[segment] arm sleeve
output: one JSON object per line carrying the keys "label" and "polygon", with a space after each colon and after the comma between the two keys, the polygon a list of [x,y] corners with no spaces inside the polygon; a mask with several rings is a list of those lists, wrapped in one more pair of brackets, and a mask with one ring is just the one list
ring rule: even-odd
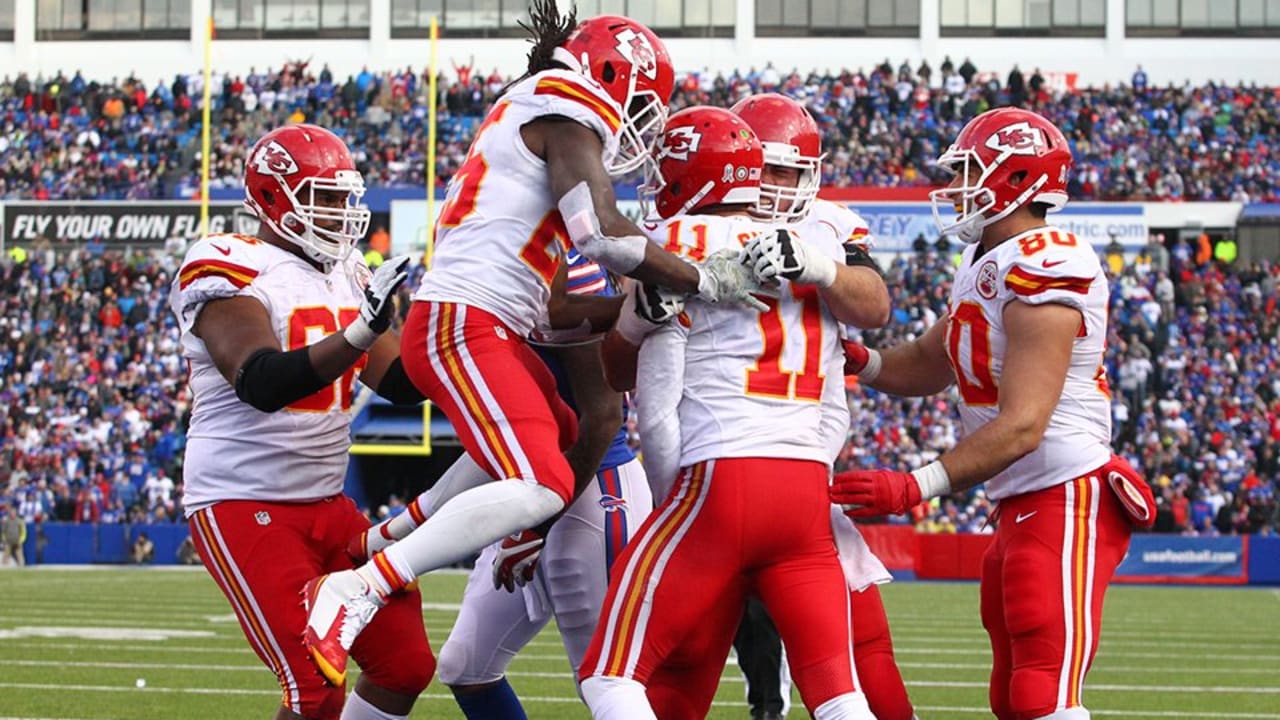
{"label": "arm sleeve", "polygon": [[646,339],[640,350],[637,368],[637,377],[643,380],[635,395],[638,428],[642,448],[641,459],[656,502],[660,502],[669,493],[679,469],[682,450],[682,438],[678,409],[683,393],[687,335],[678,325],[669,325],[656,331]]}

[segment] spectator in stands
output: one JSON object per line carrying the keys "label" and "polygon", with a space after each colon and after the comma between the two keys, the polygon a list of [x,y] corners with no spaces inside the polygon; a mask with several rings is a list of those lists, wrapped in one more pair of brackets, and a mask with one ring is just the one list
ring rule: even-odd
{"label": "spectator in stands", "polygon": [[[1072,191],[1084,199],[1203,199],[1273,201],[1280,199],[1280,156],[1266,140],[1276,131],[1280,95],[1269,91],[1220,85],[1136,89],[1123,83],[1097,88],[1048,87],[1038,69],[1027,82],[1019,68],[1011,70],[1003,87],[994,73],[980,73],[967,57],[958,72],[948,58],[940,67],[940,86],[934,86],[927,62],[912,74],[907,62],[895,72],[888,61],[870,71],[782,73],[770,63],[764,70],[715,75],[705,70],[688,74],[678,86],[672,108],[705,103],[728,106],[748,92],[774,89],[804,100],[822,124],[830,159],[828,185],[928,185],[938,181],[927,162],[968,117],[1000,104],[1024,105],[1047,116],[1067,132],[1077,161]],[[137,78],[106,84],[79,79],[33,83],[24,75],[0,84],[0,197],[44,198],[191,196],[199,185],[192,97],[199,99],[199,72],[151,89]],[[421,185],[425,183],[427,80],[409,70],[375,73],[366,68],[339,87],[325,70],[316,75],[302,63],[290,63],[280,70],[216,78],[214,154],[211,183],[216,187],[235,186],[251,139],[270,126],[305,120],[334,127],[348,138],[369,185]],[[504,85],[501,75],[480,76],[471,64],[455,64],[456,80],[440,77],[440,130],[437,174],[442,188],[456,170],[484,111]]]}

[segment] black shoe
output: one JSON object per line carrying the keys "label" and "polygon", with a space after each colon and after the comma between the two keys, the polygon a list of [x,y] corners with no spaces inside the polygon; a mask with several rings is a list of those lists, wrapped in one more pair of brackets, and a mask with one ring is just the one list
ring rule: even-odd
{"label": "black shoe", "polygon": [[779,712],[766,711],[764,712],[753,712],[751,715],[751,720],[783,720],[784,716]]}

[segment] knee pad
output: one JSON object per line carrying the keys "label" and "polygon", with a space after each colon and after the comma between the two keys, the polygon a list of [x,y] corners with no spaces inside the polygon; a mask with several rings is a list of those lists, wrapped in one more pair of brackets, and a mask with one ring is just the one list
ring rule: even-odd
{"label": "knee pad", "polygon": [[373,684],[385,690],[398,694],[416,697],[426,689],[435,675],[437,668],[437,660],[428,647],[406,647],[397,651],[395,662],[381,663],[366,670],[364,676]]}
{"label": "knee pad", "polygon": [[468,684],[464,678],[469,664],[468,657],[468,643],[447,641],[440,650],[437,661],[437,678],[446,685],[451,686]]}
{"label": "knee pad", "polygon": [[860,692],[853,692],[840,695],[828,700],[813,710],[814,720],[875,720],[875,716],[871,712],[865,695]]}
{"label": "knee pad", "polygon": [[593,720],[657,720],[646,696],[645,687],[637,681],[627,678],[600,676],[592,676],[583,680],[580,686],[581,695],[591,711]]}

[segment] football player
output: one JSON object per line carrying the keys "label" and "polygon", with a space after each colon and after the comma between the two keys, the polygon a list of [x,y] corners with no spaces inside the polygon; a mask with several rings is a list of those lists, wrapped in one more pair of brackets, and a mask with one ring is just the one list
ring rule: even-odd
{"label": "football player", "polygon": [[536,0],[529,11],[534,36],[527,75],[513,84],[490,110],[451,186],[436,226],[436,256],[414,297],[402,340],[402,355],[412,383],[448,416],[468,454],[492,478],[513,482],[485,482],[448,500],[408,537],[378,553],[359,570],[317,578],[308,591],[309,620],[306,643],[332,683],[342,683],[349,646],[371,615],[352,608],[378,605],[423,573],[457,562],[496,540],[541,525],[562,511],[579,491],[564,451],[572,445],[577,431],[574,413],[556,393],[553,377],[525,340],[544,310],[562,253],[570,244],[611,271],[707,300],[754,303],[755,278],[740,264],[724,257],[695,265],[655,246],[616,208],[611,177],[641,168],[664,122],[675,77],[663,42],[645,26],[623,17],[600,16],[577,25],[573,13],[562,19],[553,0]]}
{"label": "football player", "polygon": [[[866,222],[849,208],[817,197],[821,178],[821,138],[817,124],[803,104],[785,96],[771,93],[748,96],[730,108],[760,137],[765,158],[760,197],[753,214],[765,221],[824,225],[844,240],[846,266],[864,268],[853,274],[860,284],[853,289],[860,301],[850,324],[863,329],[881,327],[888,319],[889,297],[878,267],[865,250],[871,240]],[[879,720],[909,720],[915,715],[894,657],[888,621],[876,583],[855,586],[849,597],[855,625],[854,659],[872,711]],[[780,639],[767,613],[753,601],[746,613],[734,643],[740,665],[747,680],[748,701],[754,717],[768,718],[770,713],[785,716],[790,700],[790,684]],[[850,418],[843,382],[841,359],[828,377],[831,398],[825,398],[834,460],[845,444]],[[843,519],[851,536],[859,533],[850,521]]]}
{"label": "football player", "polygon": [[[526,716],[505,674],[510,661],[554,617],[575,675],[599,616],[613,561],[652,509],[652,497],[641,465],[628,445],[622,398],[606,384],[600,363],[599,338],[575,339],[548,327],[536,330],[533,343],[556,379],[560,394],[576,410],[582,430],[573,450],[597,436],[604,436],[608,451],[583,450],[581,454],[595,458],[600,467],[590,467],[591,483],[542,539],[532,529],[485,548],[469,578],[459,615],[439,655],[438,677],[450,687],[464,715],[474,720],[521,720]],[[588,299],[613,298],[617,294],[607,273],[596,263],[571,250],[553,288],[550,315],[560,318],[558,323],[576,327],[588,315],[599,312],[617,316],[617,304],[574,302]],[[405,512],[374,527],[358,538],[354,552],[363,557],[408,534],[439,505],[434,490],[417,497]],[[482,469],[450,468],[450,476]],[[473,465],[465,456],[458,462]]]}
{"label": "football player", "polygon": [[344,706],[344,687],[327,683],[316,671],[301,640],[307,617],[297,598],[308,580],[318,574],[352,568],[345,550],[348,539],[369,523],[342,490],[347,467],[353,384],[358,379],[395,403],[418,404],[423,398],[405,375],[395,334],[389,332],[395,290],[404,281],[407,258],[390,259],[372,274],[352,248],[368,227],[369,211],[358,204],[365,187],[345,144],[330,131],[311,125],[291,125],[265,134],[249,153],[245,173],[245,204],[260,220],[256,236],[227,234],[208,236],[192,245],[171,288],[170,304],[179,321],[195,400],[184,465],[184,503],[194,543],[203,563],[229,601],[254,652],[274,672],[284,694],[275,718],[368,720],[406,717],[436,667],[421,620],[419,593],[411,590],[392,599],[351,650],[365,670]]}
{"label": "football player", "polygon": [[995,539],[984,558],[981,579],[981,616],[994,650],[989,703],[999,720],[1080,720],[1091,716],[1082,703],[1084,679],[1098,645],[1103,595],[1128,546],[1131,526],[1151,526],[1155,506],[1147,483],[1110,450],[1110,394],[1103,367],[1108,297],[1107,281],[1091,245],[1047,223],[1046,213],[1063,208],[1072,156],[1063,133],[1043,117],[1021,109],[1005,108],[985,112],[968,123],[938,163],[956,174],[949,186],[931,193],[940,228],[967,243],[954,282],[947,317],[916,340],[878,352],[853,343],[847,346],[848,368],[873,388],[898,395],[925,396],[958,384],[965,438],[938,460],[906,473],[893,468],[837,474],[830,494],[856,516],[904,513],[920,502],[987,483],[987,496],[997,501]]}
{"label": "football player", "polygon": [[[673,251],[699,259],[744,257],[773,288],[767,312],[690,300],[680,315],[643,344],[640,363],[647,369],[637,395],[644,413],[674,396],[676,400],[643,439],[645,459],[660,469],[654,487],[672,486],[618,561],[596,632],[580,671],[581,691],[595,718],[705,718],[748,594],[757,594],[777,621],[794,663],[796,681],[806,705],[817,719],[872,718],[852,663],[849,593],[830,524],[828,448],[822,437],[824,376],[839,355],[837,322],[848,317],[847,293],[853,269],[844,267],[843,237],[817,231],[803,240],[750,217],[758,199],[763,155],[759,140],[740,118],[723,109],[696,106],[671,116],[658,145],[649,191],[662,222],[650,233]],[[632,294],[630,299],[654,318],[653,304]]]}

